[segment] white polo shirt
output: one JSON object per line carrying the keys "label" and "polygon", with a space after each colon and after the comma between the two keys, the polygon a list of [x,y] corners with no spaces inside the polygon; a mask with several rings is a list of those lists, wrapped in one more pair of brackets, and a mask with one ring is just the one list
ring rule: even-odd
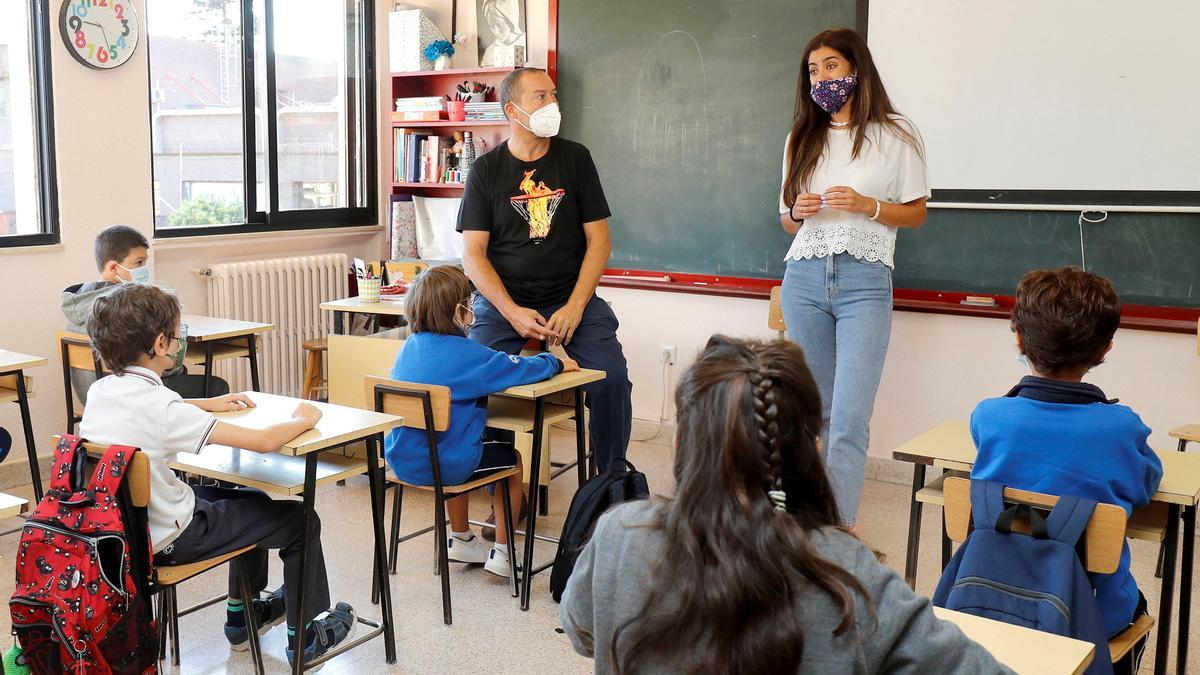
{"label": "white polo shirt", "polygon": [[198,452],[205,444],[217,420],[212,414],[184,401],[178,393],[164,386],[158,374],[142,367],[129,367],[124,375],[110,375],[97,380],[88,390],[87,403],[79,429],[81,436],[91,442],[102,445],[120,444],[140,448],[149,459],[151,496],[147,511],[153,550],[157,553],[175,540],[189,524],[193,516],[195,497],[192,488],[181,481],[169,467],[170,461],[180,452]]}

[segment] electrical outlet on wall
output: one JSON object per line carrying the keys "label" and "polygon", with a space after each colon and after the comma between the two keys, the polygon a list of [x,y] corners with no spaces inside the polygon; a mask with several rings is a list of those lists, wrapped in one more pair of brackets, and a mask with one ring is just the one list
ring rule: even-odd
{"label": "electrical outlet on wall", "polygon": [[669,345],[660,345],[660,355],[659,362],[668,364],[669,365],[674,365],[677,361],[677,350],[675,346]]}

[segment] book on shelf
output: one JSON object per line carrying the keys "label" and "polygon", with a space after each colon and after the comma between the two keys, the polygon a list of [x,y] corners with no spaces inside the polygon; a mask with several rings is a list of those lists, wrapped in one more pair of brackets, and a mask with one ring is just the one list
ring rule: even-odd
{"label": "book on shelf", "polygon": [[442,136],[422,132],[408,128],[394,128],[393,133],[393,183],[440,183],[461,184],[463,180],[462,172],[458,168],[460,164],[460,157],[454,150],[455,140],[453,136]]}

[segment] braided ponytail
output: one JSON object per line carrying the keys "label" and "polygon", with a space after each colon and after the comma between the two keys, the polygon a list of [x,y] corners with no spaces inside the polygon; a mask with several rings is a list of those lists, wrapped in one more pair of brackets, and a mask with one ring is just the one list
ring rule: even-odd
{"label": "braided ponytail", "polygon": [[773,376],[760,364],[759,369],[750,373],[749,378],[752,388],[757,447],[764,464],[764,476],[766,480],[766,492],[778,511],[786,511],[786,494],[783,489],[777,402]]}

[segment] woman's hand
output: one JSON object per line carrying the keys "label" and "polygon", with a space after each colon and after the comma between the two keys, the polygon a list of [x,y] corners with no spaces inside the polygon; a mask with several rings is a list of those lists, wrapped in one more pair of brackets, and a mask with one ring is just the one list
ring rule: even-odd
{"label": "woman's hand", "polygon": [[255,407],[255,403],[244,393],[232,393],[223,396],[201,399],[202,403],[199,407],[209,412],[232,412]]}
{"label": "woman's hand", "polygon": [[821,196],[814,193],[800,193],[797,198],[791,209],[791,216],[794,221],[804,220],[817,214],[821,208]]}
{"label": "woman's hand", "polygon": [[847,186],[835,186],[827,189],[824,194],[824,203],[826,207],[838,210],[861,214],[869,216],[874,215],[876,200],[862,195],[852,188]]}

